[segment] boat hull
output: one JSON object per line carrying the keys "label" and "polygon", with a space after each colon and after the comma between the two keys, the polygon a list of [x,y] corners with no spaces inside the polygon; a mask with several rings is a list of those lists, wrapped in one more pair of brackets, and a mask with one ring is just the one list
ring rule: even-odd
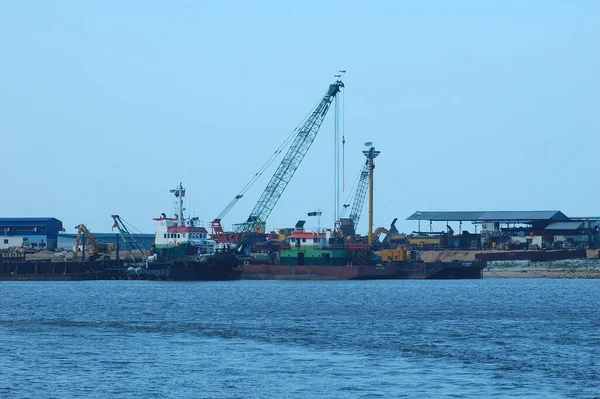
{"label": "boat hull", "polygon": [[42,281],[46,280],[53,281],[90,280],[106,279],[109,276],[105,273],[113,264],[110,262],[60,262],[38,261],[26,261],[10,261],[0,262],[0,280],[9,281],[15,280],[18,281],[23,280]]}
{"label": "boat hull", "polygon": [[50,280],[54,281],[65,280],[112,280],[129,279],[152,280],[193,281],[216,281],[238,279],[241,275],[241,271],[238,266],[238,259],[232,254],[220,254],[208,260],[198,261],[183,260],[168,262],[153,262],[145,264],[126,263],[118,261],[78,262],[18,261],[10,261],[0,262],[0,280],[36,280],[41,281]]}
{"label": "boat hull", "polygon": [[124,268],[126,278],[141,279],[156,279],[180,281],[220,281],[236,279],[240,277],[238,270],[238,260],[236,256],[232,254],[222,254],[203,260],[188,260],[184,259],[168,262],[152,262],[142,266],[132,265]]}
{"label": "boat hull", "polygon": [[383,264],[371,265],[323,266],[275,265],[271,264],[243,264],[241,278],[246,279],[300,280],[341,280],[370,279],[482,279],[482,271],[486,266],[486,262],[387,262]]}

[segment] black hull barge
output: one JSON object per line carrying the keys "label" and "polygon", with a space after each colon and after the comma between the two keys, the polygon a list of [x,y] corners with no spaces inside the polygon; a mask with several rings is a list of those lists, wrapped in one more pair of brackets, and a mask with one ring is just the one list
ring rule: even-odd
{"label": "black hull barge", "polygon": [[131,279],[156,280],[189,281],[222,281],[236,279],[240,278],[241,272],[238,268],[238,258],[232,254],[217,254],[204,260],[184,259],[168,262],[150,262],[146,264],[124,264],[114,276],[117,277],[122,274],[124,278]]}
{"label": "black hull barge", "polygon": [[0,281],[65,281],[98,280],[159,280],[182,281],[218,281],[236,279],[241,277],[241,270],[238,266],[238,259],[232,254],[218,254],[203,261],[189,260],[180,260],[169,262],[134,263],[115,260],[110,261],[64,262],[9,260],[0,262]]}

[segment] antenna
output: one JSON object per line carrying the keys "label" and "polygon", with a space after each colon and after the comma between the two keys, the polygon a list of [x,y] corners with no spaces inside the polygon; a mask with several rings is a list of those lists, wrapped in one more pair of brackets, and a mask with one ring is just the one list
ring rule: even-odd
{"label": "antenna", "polygon": [[318,225],[317,232],[319,232],[321,231],[320,226],[320,221],[322,213],[320,210],[314,212],[310,212],[306,215],[309,216],[315,216],[317,217]]}
{"label": "antenna", "polygon": [[345,192],[345,138],[343,134],[342,135],[342,192]]}

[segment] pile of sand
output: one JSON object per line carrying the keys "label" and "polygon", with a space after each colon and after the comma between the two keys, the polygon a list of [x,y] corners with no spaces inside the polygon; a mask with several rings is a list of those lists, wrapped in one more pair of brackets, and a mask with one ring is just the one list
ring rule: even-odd
{"label": "pile of sand", "polygon": [[421,255],[421,259],[425,262],[435,262],[439,261],[443,262],[462,261],[475,261],[475,255],[481,251],[422,251],[420,255]]}

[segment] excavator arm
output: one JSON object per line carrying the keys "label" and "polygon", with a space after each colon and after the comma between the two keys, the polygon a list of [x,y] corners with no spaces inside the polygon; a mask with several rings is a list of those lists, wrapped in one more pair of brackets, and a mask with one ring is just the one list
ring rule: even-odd
{"label": "excavator arm", "polygon": [[85,236],[92,246],[90,253],[90,257],[96,257],[99,255],[100,251],[99,245],[95,236],[88,230],[84,224],[80,224],[77,228],[77,235],[75,248],[75,252],[79,251],[79,246],[82,242],[82,235],[86,235]]}

